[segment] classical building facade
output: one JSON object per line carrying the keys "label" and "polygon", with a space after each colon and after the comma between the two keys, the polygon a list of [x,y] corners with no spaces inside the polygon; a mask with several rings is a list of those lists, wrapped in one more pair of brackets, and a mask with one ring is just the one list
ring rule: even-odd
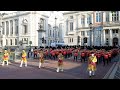
{"label": "classical building facade", "polygon": [[85,45],[90,46],[92,45],[97,46],[101,46],[110,45],[108,46],[120,45],[120,11],[69,11],[71,12],[67,12],[63,13],[64,17],[64,32],[65,30],[64,42],[68,45],[79,45],[83,46]]}
{"label": "classical building facade", "polygon": [[48,31],[47,44],[49,46],[51,46],[51,43],[63,43],[64,41],[64,35],[63,32],[64,34],[63,27],[63,20],[59,18],[61,18],[62,17],[54,14],[56,13],[52,12],[50,18],[49,19],[48,29],[47,33]]}
{"label": "classical building facade", "polygon": [[1,27],[2,27],[0,31],[0,46],[4,47],[5,46],[19,46],[21,43],[19,42],[23,42],[22,43],[23,44],[27,46],[28,46],[31,44],[28,42],[32,41],[31,47],[32,46],[39,46],[41,45],[41,41],[40,43],[39,41],[41,37],[42,36],[38,34],[38,31],[40,27],[41,18],[44,22],[43,21],[44,25],[43,27],[46,32],[48,25],[47,27],[48,23],[47,25],[48,16],[43,13],[45,12],[41,11],[18,11],[7,15],[4,15],[1,20]]}

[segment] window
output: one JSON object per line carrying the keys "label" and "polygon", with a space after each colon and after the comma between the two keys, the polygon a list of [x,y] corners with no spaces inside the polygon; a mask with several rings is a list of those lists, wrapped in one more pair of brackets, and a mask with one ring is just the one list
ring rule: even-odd
{"label": "window", "polygon": [[116,33],[118,33],[118,29],[117,28]]}
{"label": "window", "polygon": [[27,25],[24,25],[24,34],[28,33],[27,32]]}
{"label": "window", "polygon": [[4,36],[5,32],[5,24],[6,23],[2,22],[2,33]]}
{"label": "window", "polygon": [[59,30],[58,32],[58,38],[59,36]]}
{"label": "window", "polygon": [[105,31],[105,34],[108,34],[109,30],[107,28]]}
{"label": "window", "polygon": [[24,37],[24,41],[27,41],[26,37],[25,39]]}
{"label": "window", "polygon": [[115,30],[112,30],[113,33],[115,33]]}
{"label": "window", "polygon": [[8,45],[8,40],[6,38],[6,45]]}
{"label": "window", "polygon": [[73,43],[73,39],[72,37],[72,41]]}
{"label": "window", "polygon": [[13,32],[13,22],[14,21],[10,20],[10,33],[12,36]]}
{"label": "window", "polygon": [[84,36],[85,34],[85,32],[83,31],[81,31],[81,36]]}
{"label": "window", "polygon": [[92,20],[91,15],[87,15],[87,23],[90,24]]}
{"label": "window", "polygon": [[6,35],[9,35],[9,23],[10,22],[6,21]]}
{"label": "window", "polygon": [[70,37],[70,41],[71,43],[71,39]]}
{"label": "window", "polygon": [[15,19],[15,33],[17,36],[18,32],[18,21],[19,20]]}
{"label": "window", "polygon": [[112,21],[114,22],[119,20],[119,12],[117,10],[116,12],[112,12]]}
{"label": "window", "polygon": [[87,31],[87,35],[89,35],[89,31]]}
{"label": "window", "polygon": [[96,22],[101,22],[101,14],[102,13],[98,12],[96,14]]}
{"label": "window", "polygon": [[57,38],[57,31],[55,31],[55,38]]}
{"label": "window", "polygon": [[109,12],[106,12],[106,22],[109,22]]}
{"label": "window", "polygon": [[53,31],[53,38],[54,36],[54,29]]}
{"label": "window", "polygon": [[27,39],[27,45],[28,43],[28,37]]}
{"label": "window", "polygon": [[17,45],[17,39],[15,39],[15,45]]}
{"label": "window", "polygon": [[118,33],[118,29],[113,29],[112,32],[114,33]]}
{"label": "window", "polygon": [[70,31],[73,31],[73,22],[70,22]]}
{"label": "window", "polygon": [[85,16],[82,16],[81,20],[81,24],[84,25],[85,23]]}
{"label": "window", "polygon": [[50,37],[51,35],[51,29],[50,31]]}
{"label": "window", "polygon": [[70,16],[70,19],[73,19],[73,16]]}
{"label": "window", "polygon": [[10,45],[12,45],[12,39],[10,39]]}

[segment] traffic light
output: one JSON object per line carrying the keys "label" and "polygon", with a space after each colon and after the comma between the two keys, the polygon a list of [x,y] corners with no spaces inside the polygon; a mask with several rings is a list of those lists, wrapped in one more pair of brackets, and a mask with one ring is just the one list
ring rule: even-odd
{"label": "traffic light", "polygon": [[87,37],[84,38],[84,43],[87,43]]}
{"label": "traffic light", "polygon": [[42,43],[44,43],[44,36],[42,39]]}
{"label": "traffic light", "polygon": [[80,41],[80,37],[79,35],[77,41],[78,39],[78,44]]}

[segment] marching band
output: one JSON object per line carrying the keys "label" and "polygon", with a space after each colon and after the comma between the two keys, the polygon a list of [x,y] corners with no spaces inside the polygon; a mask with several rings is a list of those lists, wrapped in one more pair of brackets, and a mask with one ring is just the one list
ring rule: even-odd
{"label": "marching band", "polygon": [[[58,48],[43,48],[38,49],[36,48],[32,50],[32,53],[30,53],[31,56],[33,52],[33,54],[34,58],[39,60],[38,63],[39,63],[38,66],[39,68],[44,67],[45,59],[50,60],[48,59],[52,60],[57,61],[56,66],[57,64],[57,70],[56,70],[57,72],[62,71],[63,71],[64,63],[64,59],[71,60],[69,59],[73,57],[73,61],[77,62],[80,61],[82,63],[86,63],[86,62],[88,63],[88,67],[86,67],[89,72],[89,75],[90,77],[95,75],[95,71],[97,70],[96,66],[101,63],[104,67],[107,63],[107,65],[112,62],[111,60],[120,53],[120,52],[119,48],[112,48],[108,50],[104,49],[91,49],[93,50],[88,49],[84,49],[80,47],[69,47],[63,48],[65,47],[62,47]],[[22,50],[21,56],[21,60],[20,67],[22,67],[23,63],[25,63],[25,67],[27,67],[27,55],[25,50]],[[10,51],[6,50],[4,50],[4,53],[2,58],[3,60],[2,65],[3,67],[6,61],[8,66],[9,55]]]}

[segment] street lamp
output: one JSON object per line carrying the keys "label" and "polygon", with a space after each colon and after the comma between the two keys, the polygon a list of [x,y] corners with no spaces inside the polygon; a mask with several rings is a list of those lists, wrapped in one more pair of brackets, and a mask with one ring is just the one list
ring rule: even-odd
{"label": "street lamp", "polygon": [[57,18],[55,16],[55,44],[57,42],[56,37],[57,39],[56,32],[56,22]]}
{"label": "street lamp", "polygon": [[93,24],[91,23],[89,24],[90,30],[90,48],[92,45],[92,34]]}

